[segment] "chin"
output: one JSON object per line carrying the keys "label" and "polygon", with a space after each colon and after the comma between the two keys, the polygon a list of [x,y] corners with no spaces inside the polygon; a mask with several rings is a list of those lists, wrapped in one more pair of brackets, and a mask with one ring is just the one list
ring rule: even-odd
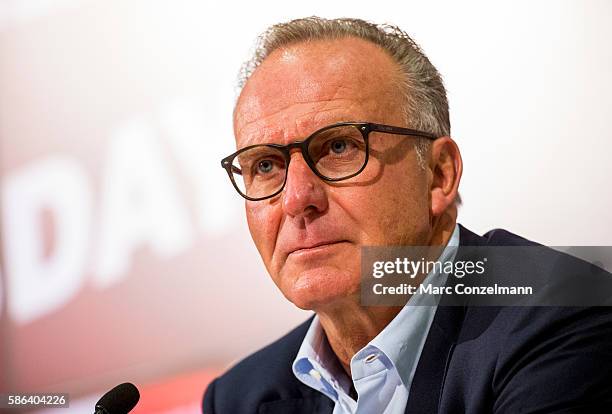
{"label": "chin", "polygon": [[323,307],[329,306],[336,302],[359,293],[360,281],[360,274],[357,272],[352,272],[332,266],[327,266],[299,271],[295,273],[289,273],[297,276],[286,278],[281,277],[282,281],[279,287],[287,299],[300,309],[315,311]]}

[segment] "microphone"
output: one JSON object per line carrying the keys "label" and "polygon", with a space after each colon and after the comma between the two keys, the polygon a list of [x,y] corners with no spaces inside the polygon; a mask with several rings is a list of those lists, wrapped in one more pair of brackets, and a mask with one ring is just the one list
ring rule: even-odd
{"label": "microphone", "polygon": [[99,401],[96,404],[94,414],[126,414],[135,407],[140,397],[139,392],[135,385],[126,382],[116,386],[101,397]]}

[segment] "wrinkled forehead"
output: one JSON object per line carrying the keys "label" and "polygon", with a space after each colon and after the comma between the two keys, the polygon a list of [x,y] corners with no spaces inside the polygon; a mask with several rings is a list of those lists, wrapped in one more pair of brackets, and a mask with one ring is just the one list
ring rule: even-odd
{"label": "wrinkled forehead", "polygon": [[288,125],[297,123],[310,132],[326,123],[356,119],[337,119],[342,117],[351,118],[351,114],[371,110],[385,110],[385,106],[395,104],[401,95],[398,89],[399,67],[386,52],[376,45],[360,39],[347,38],[343,39],[307,42],[279,49],[270,54],[255,71],[246,83],[238,100],[234,114],[234,128],[236,137],[244,144],[251,135],[265,133],[270,138]]}

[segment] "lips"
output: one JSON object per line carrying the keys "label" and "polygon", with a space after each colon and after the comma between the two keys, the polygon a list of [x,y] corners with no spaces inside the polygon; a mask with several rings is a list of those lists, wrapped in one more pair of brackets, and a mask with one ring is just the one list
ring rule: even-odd
{"label": "lips", "polygon": [[348,240],[330,240],[328,241],[324,241],[309,243],[293,247],[288,250],[288,255],[295,253],[299,253],[303,252],[312,251],[318,248],[322,248],[326,246],[329,246],[345,242]]}

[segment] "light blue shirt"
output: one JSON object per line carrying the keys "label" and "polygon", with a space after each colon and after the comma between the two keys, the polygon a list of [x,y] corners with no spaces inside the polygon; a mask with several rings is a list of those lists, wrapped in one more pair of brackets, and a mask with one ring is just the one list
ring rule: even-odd
{"label": "light blue shirt", "polygon": [[[404,413],[416,367],[438,305],[418,305],[426,299],[424,295],[413,295],[392,321],[373,339],[352,357],[350,364],[352,380],[358,395],[357,402],[349,396],[351,382],[331,349],[320,323],[318,316],[314,317],[293,363],[293,371],[296,378],[308,386],[323,393],[336,403],[332,414],[381,414]],[[439,258],[442,262],[454,260],[459,242],[459,227],[456,225],[451,238]],[[430,272],[422,283],[441,287],[446,283],[447,274]]]}

